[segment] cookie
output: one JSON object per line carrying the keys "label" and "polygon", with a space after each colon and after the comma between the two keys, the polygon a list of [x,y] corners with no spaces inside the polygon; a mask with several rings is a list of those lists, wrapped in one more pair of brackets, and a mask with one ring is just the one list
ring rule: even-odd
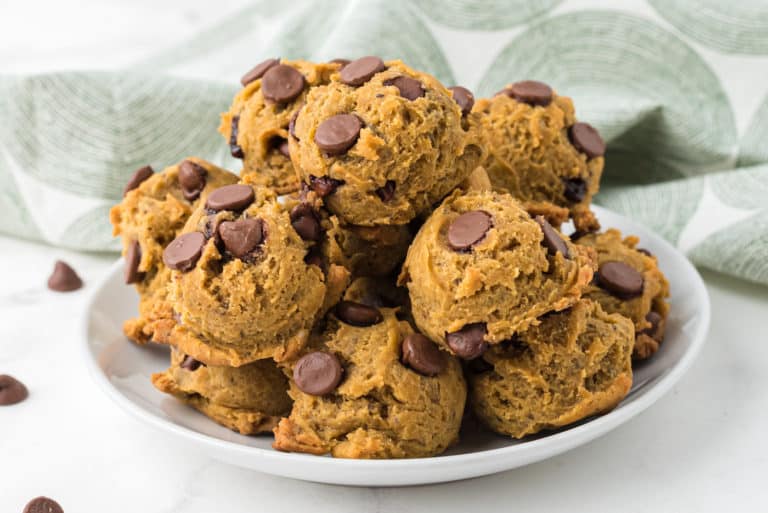
{"label": "cookie", "polygon": [[424,337],[415,333],[407,322],[398,320],[393,309],[372,307],[345,300],[328,317],[325,328],[299,358],[286,367],[291,379],[289,395],[295,400],[290,416],[281,420],[275,431],[274,448],[285,451],[325,454],[345,458],[399,458],[432,456],[440,453],[456,442],[466,397],[466,387],[459,362]]}
{"label": "cookie", "polygon": [[535,215],[545,215],[552,225],[559,226],[565,215],[570,215],[579,231],[593,231],[599,229],[599,223],[590,209],[592,197],[597,193],[604,165],[605,145],[596,130],[589,125],[576,120],[573,104],[570,98],[558,95],[545,83],[526,81],[508,85],[493,98],[477,100],[472,111],[479,114],[489,153],[484,165],[496,189],[507,191],[522,202]]}
{"label": "cookie", "polygon": [[332,76],[329,84],[312,88],[307,95],[305,104],[298,112],[289,145],[292,160],[303,182],[324,198],[327,208],[346,224],[368,226],[405,224],[445,196],[484,159],[485,149],[480,139],[479,121],[469,123],[449,91],[432,76],[413,70],[399,61],[383,62],[375,57],[366,57],[350,63]]}
{"label": "cookie", "polygon": [[633,358],[639,361],[648,358],[656,352],[663,341],[666,321],[669,309],[666,299],[669,295],[669,283],[658,267],[656,259],[646,251],[637,248],[639,240],[635,235],[624,238],[619,230],[609,229],[604,233],[588,234],[578,238],[577,244],[596,249],[599,265],[594,282],[585,290],[585,296],[600,303],[605,311],[620,314],[631,319],[635,326],[636,336]]}
{"label": "cookie", "polygon": [[267,186],[282,194],[297,190],[299,182],[291,160],[288,148],[288,139],[291,120],[311,87],[328,83],[331,74],[339,69],[340,64],[268,59],[258,65],[243,77],[243,88],[236,95],[229,110],[221,115],[219,131],[229,144],[232,155],[243,160],[241,176],[245,183]]}
{"label": "cookie", "polygon": [[125,262],[124,281],[135,286],[140,296],[139,317],[125,321],[124,332],[129,338],[139,343],[145,343],[153,339],[156,330],[167,330],[172,322],[172,307],[166,300],[170,271],[163,262],[162,254],[167,245],[178,235],[191,213],[207,196],[214,189],[234,183],[238,180],[234,174],[196,157],[190,157],[155,174],[149,167],[140,168],[129,180],[122,201],[110,209],[110,220],[113,226],[113,235],[121,237]]}
{"label": "cookie", "polygon": [[158,390],[172,395],[181,401],[195,408],[219,424],[242,434],[248,435],[271,432],[280,418],[290,411],[291,401],[287,393],[288,385],[287,378],[272,360],[264,359],[240,367],[208,366],[172,348],[171,355],[171,366],[164,372],[152,375],[152,382]]}
{"label": "cookie", "polygon": [[467,373],[470,390],[470,403],[476,416],[495,432],[517,438],[570,424],[590,416],[611,410],[626,396],[632,385],[631,355],[634,338],[632,322],[619,314],[608,314],[595,302],[583,298],[570,309],[544,316],[540,322],[507,342],[493,347],[482,355],[482,365],[475,365]]}
{"label": "cookie", "polygon": [[477,358],[489,345],[501,343],[535,323],[539,317],[548,312],[568,308],[580,298],[582,291],[592,278],[594,266],[592,251],[575,245],[541,218],[533,219],[510,194],[487,191],[470,191],[464,193],[458,191],[447,198],[432,214],[418,232],[408,252],[399,281],[408,288],[414,317],[419,330],[446,349],[465,359]]}

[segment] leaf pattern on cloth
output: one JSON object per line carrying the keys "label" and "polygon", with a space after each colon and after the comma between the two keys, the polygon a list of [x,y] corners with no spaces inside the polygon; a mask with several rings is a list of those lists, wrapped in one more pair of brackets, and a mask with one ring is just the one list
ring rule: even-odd
{"label": "leaf pattern on cloth", "polygon": [[526,0],[418,0],[414,2],[426,17],[437,23],[453,28],[471,30],[496,30],[510,28],[530,20],[550,10],[560,4],[563,0],[540,0],[533,2]]}

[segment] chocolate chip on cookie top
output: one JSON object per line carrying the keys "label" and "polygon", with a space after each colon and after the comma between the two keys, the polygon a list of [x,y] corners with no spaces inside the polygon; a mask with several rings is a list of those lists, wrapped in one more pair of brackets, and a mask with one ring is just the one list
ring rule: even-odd
{"label": "chocolate chip on cookie top", "polygon": [[251,82],[260,78],[264,75],[266,71],[280,63],[279,59],[274,58],[270,58],[258,64],[244,75],[242,76],[241,80],[241,84],[244,86],[248,85]]}
{"label": "chocolate chip on cookie top", "polygon": [[24,384],[9,375],[0,375],[0,406],[7,406],[19,403],[26,399],[28,396],[28,391]]}
{"label": "chocolate chip on cookie top", "polygon": [[182,361],[180,367],[186,370],[193,372],[202,366],[206,366],[203,363],[188,355],[186,355]]}
{"label": "chocolate chip on cookie top", "polygon": [[299,96],[306,86],[306,81],[303,75],[293,67],[282,64],[278,64],[268,69],[262,77],[261,88],[264,98],[275,103],[282,104],[289,103]]}
{"label": "chocolate chip on cookie top", "polygon": [[362,128],[362,123],[358,117],[352,114],[340,114],[331,117],[320,123],[315,134],[315,142],[320,149],[329,155],[340,155],[346,153],[356,142]]}
{"label": "chocolate chip on cookie top", "polygon": [[569,128],[568,133],[570,141],[577,150],[586,155],[589,159],[605,155],[606,146],[598,131],[593,127],[587,123],[577,122]]}
{"label": "chocolate chip on cookie top", "polygon": [[488,344],[484,340],[487,331],[485,323],[472,323],[466,325],[460,330],[456,332],[445,334],[446,342],[456,355],[465,360],[471,360],[476,358],[483,354],[488,348]]}
{"label": "chocolate chip on cookie top", "polygon": [[411,101],[424,96],[425,92],[423,85],[418,80],[405,76],[399,76],[385,81],[384,80],[383,85],[388,86],[393,86],[397,88],[401,97]]}
{"label": "chocolate chip on cookie top", "polygon": [[563,180],[564,191],[564,195],[567,200],[574,202],[579,202],[583,200],[587,191],[587,182],[580,178],[564,178]]}
{"label": "chocolate chip on cookie top", "polygon": [[126,284],[132,284],[137,283],[143,279],[144,273],[139,272],[139,268],[142,256],[141,247],[138,241],[134,240],[128,247],[125,255],[124,274],[124,280]]}
{"label": "chocolate chip on cookie top", "polygon": [[340,65],[340,69],[342,69],[348,65],[351,61],[351,60],[343,58],[336,58],[329,61],[331,63],[339,64]]}
{"label": "chocolate chip on cookie top", "polygon": [[22,513],[64,513],[62,508],[55,500],[42,496],[32,499],[25,507]]}
{"label": "chocolate chip on cookie top", "polygon": [[235,221],[224,221],[218,226],[217,233],[225,248],[229,253],[237,258],[243,259],[252,254],[261,245],[264,240],[264,227],[262,219],[252,218],[248,218]]}
{"label": "chocolate chip on cookie top", "polygon": [[320,239],[321,233],[321,228],[317,213],[309,204],[301,203],[293,208],[290,213],[290,218],[292,226],[297,233],[303,240],[312,241],[316,241]]}
{"label": "chocolate chip on cookie top", "polygon": [[184,160],[179,167],[178,179],[181,187],[184,198],[189,201],[193,201],[197,199],[204,188],[207,182],[206,178],[207,172],[201,165],[189,160]]}
{"label": "chocolate chip on cookie top", "polygon": [[57,261],[54,266],[54,269],[48,280],[47,284],[49,289],[59,292],[68,292],[78,290],[83,286],[83,282],[74,269],[69,265],[62,261]]}
{"label": "chocolate chip on cookie top", "polygon": [[533,219],[541,228],[543,235],[542,244],[547,250],[549,255],[554,255],[560,252],[565,258],[569,258],[569,250],[566,243],[560,235],[543,216],[537,216]]}
{"label": "chocolate chip on cookie top", "polygon": [[320,396],[324,395],[335,390],[341,380],[343,373],[343,369],[339,360],[335,355],[320,351],[316,351],[308,354],[299,359],[294,368],[293,377],[296,386],[303,392],[311,395]]}
{"label": "chocolate chip on cookie top", "polygon": [[416,333],[411,333],[404,338],[401,345],[402,359],[403,364],[417,372],[426,376],[435,376],[443,371],[447,364],[445,356],[437,347],[433,342],[423,335]]}
{"label": "chocolate chip on cookie top", "polygon": [[150,178],[154,174],[154,170],[151,166],[147,165],[136,170],[133,174],[129,179],[124,188],[123,195],[124,197],[129,192],[139,187],[141,183]]}
{"label": "chocolate chip on cookie top", "polygon": [[355,87],[360,86],[367,82],[377,73],[385,70],[386,68],[383,62],[379,57],[371,56],[366,56],[353,61],[344,66],[340,72],[340,79],[342,83]]}
{"label": "chocolate chip on cookie top", "polygon": [[336,307],[335,312],[338,319],[347,324],[358,327],[368,327],[379,323],[383,321],[383,317],[380,311],[374,307],[350,301],[341,301]]}
{"label": "chocolate chip on cookie top", "polygon": [[345,183],[341,180],[334,179],[326,176],[317,177],[310,175],[310,188],[320,196],[321,198],[334,193],[338,187]]}
{"label": "chocolate chip on cookie top", "polygon": [[553,96],[553,90],[546,84],[538,81],[526,80],[515,83],[503,90],[505,94],[520,102],[528,104],[532,106],[546,106],[551,103]]}
{"label": "chocolate chip on cookie top", "polygon": [[199,232],[191,232],[179,236],[167,246],[163,252],[163,261],[169,268],[185,272],[189,271],[194,268],[202,253],[206,240],[203,234]]}
{"label": "chocolate chip on cookie top", "polygon": [[617,261],[608,261],[600,265],[596,276],[598,286],[615,296],[624,299],[630,299],[638,296],[642,294],[644,285],[644,279],[641,273],[625,263]]}
{"label": "chocolate chip on cookie top", "polygon": [[219,188],[211,192],[206,201],[206,208],[215,212],[224,210],[237,211],[241,211],[248,207],[254,200],[255,196],[252,187],[242,184],[231,184]]}
{"label": "chocolate chip on cookie top", "polygon": [[492,226],[491,217],[487,212],[481,211],[473,211],[462,214],[451,222],[448,228],[447,235],[448,244],[453,249],[457,251],[465,251],[470,249],[483,239]]}
{"label": "chocolate chip on cookie top", "polygon": [[229,140],[230,152],[233,157],[240,159],[244,159],[244,152],[242,148],[238,143],[239,125],[239,115],[234,115],[236,116],[232,116],[231,125],[230,136]]}
{"label": "chocolate chip on cookie top", "polygon": [[382,201],[386,203],[393,199],[395,194],[396,184],[393,180],[388,180],[383,187],[378,188],[375,192]]}
{"label": "chocolate chip on cookie top", "polygon": [[453,98],[460,108],[463,116],[465,116],[470,113],[475,102],[473,93],[467,89],[461,86],[454,86],[449,88]]}

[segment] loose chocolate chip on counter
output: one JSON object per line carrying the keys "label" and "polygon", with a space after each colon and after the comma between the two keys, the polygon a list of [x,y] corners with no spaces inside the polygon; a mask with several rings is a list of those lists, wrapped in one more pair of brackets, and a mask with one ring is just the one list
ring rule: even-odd
{"label": "loose chocolate chip on counter", "polygon": [[350,301],[341,301],[336,307],[335,312],[337,317],[342,321],[352,326],[363,327],[371,326],[382,322],[383,316],[377,308]]}
{"label": "loose chocolate chip on counter", "polygon": [[553,93],[552,89],[546,84],[538,81],[528,80],[514,83],[502,92],[519,101],[534,106],[547,106],[552,101]]}
{"label": "loose chocolate chip on counter", "polygon": [[19,403],[28,397],[28,391],[24,384],[9,375],[0,375],[0,406],[7,406]]}
{"label": "loose chocolate chip on counter", "polygon": [[660,333],[660,325],[662,321],[662,316],[658,313],[654,311],[650,311],[646,316],[646,320],[652,325],[641,332],[660,342],[663,340],[663,333]]}
{"label": "loose chocolate chip on counter", "polygon": [[73,268],[63,261],[57,261],[55,264],[54,269],[48,280],[47,285],[49,289],[59,292],[68,292],[77,290],[81,288],[83,284],[81,279]]}
{"label": "loose chocolate chip on counter", "polygon": [[426,376],[434,376],[440,373],[445,369],[447,362],[444,354],[437,347],[433,342],[423,335],[416,333],[411,333],[404,338],[401,347],[403,364],[409,367],[417,372]]}
{"label": "loose chocolate chip on counter", "polygon": [[335,179],[325,176],[317,177],[310,175],[310,186],[313,191],[317,193],[320,197],[324,197],[334,193],[338,186],[342,185],[344,181]]}
{"label": "loose chocolate chip on counter", "polygon": [[644,248],[636,248],[636,252],[637,251],[649,257],[653,257],[654,255],[648,250]]}
{"label": "loose chocolate chip on counter", "polygon": [[187,354],[181,363],[180,367],[186,370],[193,372],[205,364],[201,362],[188,355]]}
{"label": "loose chocolate chip on counter", "polygon": [[55,500],[42,496],[31,500],[24,508],[23,513],[64,513],[62,508]]}
{"label": "loose chocolate chip on counter", "polygon": [[340,69],[342,69],[348,65],[351,61],[349,59],[339,58],[335,58],[328,62],[333,63],[340,64]]}
{"label": "loose chocolate chip on counter", "polygon": [[292,226],[297,233],[303,240],[316,241],[320,239],[321,233],[321,226],[316,212],[309,204],[301,203],[293,208],[290,213],[290,218]]}
{"label": "loose chocolate chip on counter", "polygon": [[371,56],[366,56],[353,61],[347,64],[340,72],[340,79],[342,83],[356,87],[362,85],[372,78],[376,74],[386,69],[384,63],[379,57]]}
{"label": "loose chocolate chip on counter", "polygon": [[399,76],[385,81],[382,83],[386,86],[395,86],[399,91],[400,96],[409,100],[412,101],[425,95],[425,91],[422,85],[418,80],[405,76]]}
{"label": "loose chocolate chip on counter", "polygon": [[362,123],[358,117],[352,114],[340,114],[331,117],[323,121],[318,127],[315,134],[315,142],[320,149],[329,155],[338,155],[346,153],[356,142],[362,128]]}
{"label": "loose chocolate chip on counter", "polygon": [[272,58],[264,61],[258,64],[244,75],[243,75],[241,79],[241,83],[244,87],[251,82],[260,78],[264,75],[266,71],[275,66],[279,65],[279,59]]}
{"label": "loose chocolate chip on counter", "polygon": [[143,280],[144,274],[139,271],[139,268],[142,256],[141,247],[138,241],[133,241],[133,243],[129,246],[125,256],[124,277],[125,284],[133,284]]}
{"label": "loose chocolate chip on counter", "polygon": [[139,185],[149,178],[154,174],[154,170],[151,166],[147,165],[136,170],[130,178],[124,187],[123,196],[127,195],[127,193],[139,187]]}
{"label": "loose chocolate chip on counter", "polygon": [[470,113],[475,102],[473,93],[467,89],[461,86],[449,87],[453,98],[460,108],[463,116],[465,116]]}
{"label": "loose chocolate chip on counter", "polygon": [[251,186],[242,184],[231,184],[219,188],[211,192],[207,199],[206,204],[207,208],[216,212],[224,210],[241,211],[248,207],[254,200],[254,193]]}
{"label": "loose chocolate chip on counter", "polygon": [[239,116],[233,116],[231,122],[231,129],[229,142],[230,150],[231,155],[236,158],[240,159],[244,159],[244,153],[241,146],[237,142],[239,130]]}
{"label": "loose chocolate chip on counter", "polygon": [[203,167],[196,163],[189,160],[185,160],[181,164],[179,168],[178,180],[185,198],[189,201],[193,201],[197,199],[204,188],[205,188],[207,171]]}
{"label": "loose chocolate chip on counter", "polygon": [[488,231],[492,226],[490,215],[483,211],[471,211],[463,214],[453,220],[448,229],[447,236],[448,243],[451,248],[458,251],[462,251],[467,250],[483,239]]}
{"label": "loose chocolate chip on counter", "polygon": [[612,294],[623,299],[629,299],[641,295],[643,291],[644,281],[642,274],[630,266],[622,262],[616,261],[609,261],[600,265],[596,276],[598,285]]}
{"label": "loose chocolate chip on counter", "polygon": [[580,178],[567,178],[562,180],[564,187],[564,195],[566,199],[572,202],[579,202],[583,200],[587,191],[587,182]]}
{"label": "loose chocolate chip on counter", "polygon": [[281,139],[280,143],[277,146],[277,148],[278,152],[285,156],[285,157],[290,158],[290,154],[289,145],[288,141],[285,139]]}
{"label": "loose chocolate chip on counter", "polygon": [[299,96],[306,85],[306,81],[303,75],[295,69],[287,65],[279,64],[268,69],[264,74],[261,85],[261,89],[265,99],[276,103],[283,104],[290,102]]}
{"label": "loose chocolate chip on counter", "polygon": [[303,392],[311,395],[320,396],[324,395],[336,389],[342,378],[343,370],[338,358],[333,354],[317,351],[308,354],[299,359],[294,369],[293,374],[294,381],[297,387]]}
{"label": "loose chocolate chip on counter", "polygon": [[456,355],[465,360],[471,360],[476,358],[483,354],[487,349],[488,345],[484,340],[486,333],[486,327],[485,323],[473,323],[464,326],[462,329],[456,332],[446,334],[446,342]]}
{"label": "loose chocolate chip on counter", "polygon": [[533,219],[540,227],[543,233],[542,245],[547,249],[549,255],[554,255],[559,252],[567,259],[569,256],[569,250],[567,245],[564,240],[560,235],[543,216],[537,216]]}
{"label": "loose chocolate chip on counter", "polygon": [[393,180],[388,180],[383,187],[379,188],[375,191],[378,196],[383,202],[387,202],[391,201],[394,197],[396,184]]}
{"label": "loose chocolate chip on counter", "polygon": [[255,218],[248,218],[235,221],[225,221],[220,224],[218,228],[218,234],[228,252],[234,256],[241,259],[252,253],[264,240],[264,229],[262,220]]}
{"label": "loose chocolate chip on counter", "polygon": [[169,268],[185,272],[189,271],[194,268],[202,253],[206,240],[203,234],[199,232],[191,232],[179,236],[167,246],[163,252],[163,261]]}
{"label": "loose chocolate chip on counter", "polygon": [[604,142],[597,130],[587,123],[577,122],[569,128],[569,138],[574,147],[579,151],[587,155],[588,158],[594,158],[604,155],[606,147]]}

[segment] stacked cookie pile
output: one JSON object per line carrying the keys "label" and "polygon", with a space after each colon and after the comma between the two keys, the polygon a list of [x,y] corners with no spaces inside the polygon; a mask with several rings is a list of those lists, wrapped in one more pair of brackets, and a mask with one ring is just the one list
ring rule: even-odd
{"label": "stacked cookie pile", "polygon": [[[394,458],[438,455],[457,441],[463,418],[471,412],[493,431],[518,438],[613,409],[632,387],[632,362],[652,356],[663,339],[668,286],[653,257],[614,229],[602,233],[590,207],[602,174],[604,143],[593,127],[576,121],[571,100],[534,81],[515,82],[490,99],[476,101],[465,87],[449,87],[401,62],[367,57],[323,63],[269,59],[248,72],[220,127],[233,155],[244,162],[239,176],[193,156],[156,174],[150,167],[139,169],[128,182],[122,202],[112,209],[111,220],[124,245],[125,281],[139,290],[139,316],[124,323],[125,334],[138,343],[154,342],[171,346],[171,368],[153,376],[153,384],[243,435],[274,432],[276,449],[353,458]],[[577,229],[569,238],[558,229],[570,218]]]}

